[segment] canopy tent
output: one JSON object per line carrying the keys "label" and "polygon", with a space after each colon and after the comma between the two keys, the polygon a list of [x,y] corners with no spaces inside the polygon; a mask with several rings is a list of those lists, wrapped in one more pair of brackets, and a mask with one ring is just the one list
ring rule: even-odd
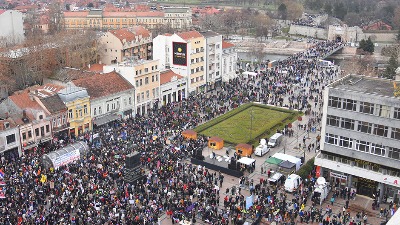
{"label": "canopy tent", "polygon": [[299,168],[300,170],[301,163],[301,159],[293,156],[281,153],[276,153],[271,157],[274,157],[280,159],[284,161],[288,161],[295,164],[296,166],[296,172]]}
{"label": "canopy tent", "polygon": [[208,147],[213,149],[218,150],[222,149],[224,145],[224,140],[221,138],[215,136],[210,138],[209,137],[208,143]]}
{"label": "canopy tent", "polygon": [[186,130],[182,131],[182,136],[187,139],[191,139],[196,140],[197,138],[197,132],[196,132],[193,130]]}
{"label": "canopy tent", "polygon": [[280,167],[288,169],[291,169],[297,165],[295,164],[290,162],[286,160],[287,161],[282,161],[279,165]]}
{"label": "canopy tent", "polygon": [[255,163],[256,160],[251,158],[245,157],[240,158],[237,162],[238,162],[242,164],[249,165],[253,165],[251,164]]}
{"label": "canopy tent", "polygon": [[275,158],[276,157],[272,157],[268,158],[265,162],[266,163],[275,165],[279,165],[283,160]]}

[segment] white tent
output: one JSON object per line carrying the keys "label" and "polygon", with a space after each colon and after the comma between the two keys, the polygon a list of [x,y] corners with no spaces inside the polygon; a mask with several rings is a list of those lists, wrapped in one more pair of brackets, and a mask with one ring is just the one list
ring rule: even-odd
{"label": "white tent", "polygon": [[296,166],[296,171],[300,169],[301,163],[301,159],[293,156],[281,153],[275,153],[272,157],[285,161],[288,161],[295,164]]}
{"label": "white tent", "polygon": [[252,165],[256,160],[251,158],[245,157],[240,158],[237,162],[238,162],[242,164],[248,165]]}
{"label": "white tent", "polygon": [[243,76],[247,78],[250,77],[259,75],[258,74],[258,73],[247,71],[246,71],[242,73]]}

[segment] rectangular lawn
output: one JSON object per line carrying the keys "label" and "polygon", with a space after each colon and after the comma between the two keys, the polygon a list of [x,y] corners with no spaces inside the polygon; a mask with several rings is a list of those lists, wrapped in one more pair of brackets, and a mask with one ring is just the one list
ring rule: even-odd
{"label": "rectangular lawn", "polygon": [[[283,121],[291,115],[288,111],[288,113],[276,110],[255,106],[254,105],[220,122],[200,132],[202,134],[208,136],[217,136],[223,139],[227,142],[235,144],[242,143],[251,143],[257,137],[261,135],[279,123]],[[251,114],[253,118],[252,126],[251,123]],[[271,135],[276,131],[270,131]],[[252,127],[251,131],[250,135],[250,128]]]}

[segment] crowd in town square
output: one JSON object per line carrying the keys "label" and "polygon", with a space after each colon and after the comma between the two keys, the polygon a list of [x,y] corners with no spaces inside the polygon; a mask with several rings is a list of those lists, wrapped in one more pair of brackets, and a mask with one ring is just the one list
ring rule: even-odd
{"label": "crowd in town square", "polygon": [[[278,66],[270,70],[258,72],[258,76],[248,77],[239,77],[221,84],[217,89],[210,92],[193,95],[180,102],[176,102],[163,106],[155,107],[144,116],[138,115],[97,128],[94,132],[99,134],[95,141],[90,141],[92,136],[87,133],[79,137],[53,143],[50,147],[40,148],[26,152],[20,157],[13,155],[1,155],[0,174],[2,200],[0,197],[0,224],[158,224],[161,217],[169,219],[174,224],[185,220],[196,225],[197,221],[212,224],[243,224],[247,218],[264,218],[284,224],[292,224],[296,221],[309,222],[317,222],[321,224],[355,224],[363,221],[363,215],[351,215],[346,211],[334,215],[330,209],[321,210],[310,198],[313,174],[302,190],[289,197],[279,187],[271,186],[264,180],[247,180],[243,186],[234,186],[225,190],[220,189],[224,181],[224,174],[194,165],[185,160],[207,144],[207,137],[199,136],[197,140],[185,140],[181,134],[182,129],[192,128],[247,102],[257,102],[304,111],[309,118],[310,124],[304,124],[304,129],[311,129],[321,118],[322,93],[324,86],[339,75],[340,71],[336,68],[321,68],[316,57],[338,47],[341,43],[323,41],[306,51],[279,62]],[[86,141],[90,147],[89,152],[78,161],[56,169],[45,169],[40,160],[43,154],[54,150],[76,141]],[[125,156],[135,151],[140,153],[141,167],[144,178],[132,183],[124,182],[125,164]],[[245,198],[242,192],[246,188],[257,197],[252,207],[246,209]],[[290,135],[292,127],[284,130]]]}

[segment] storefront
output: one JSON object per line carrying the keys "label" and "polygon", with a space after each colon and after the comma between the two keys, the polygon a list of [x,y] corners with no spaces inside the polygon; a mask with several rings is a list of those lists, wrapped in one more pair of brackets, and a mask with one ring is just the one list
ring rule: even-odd
{"label": "storefront", "polygon": [[378,189],[378,182],[364,178],[359,177],[355,177],[354,176],[353,181],[357,189],[357,194],[371,197],[372,199],[374,196],[374,195]]}
{"label": "storefront", "polygon": [[333,188],[337,188],[340,189],[348,186],[347,185],[348,176],[344,174],[336,172],[330,172],[329,174],[330,182]]}

